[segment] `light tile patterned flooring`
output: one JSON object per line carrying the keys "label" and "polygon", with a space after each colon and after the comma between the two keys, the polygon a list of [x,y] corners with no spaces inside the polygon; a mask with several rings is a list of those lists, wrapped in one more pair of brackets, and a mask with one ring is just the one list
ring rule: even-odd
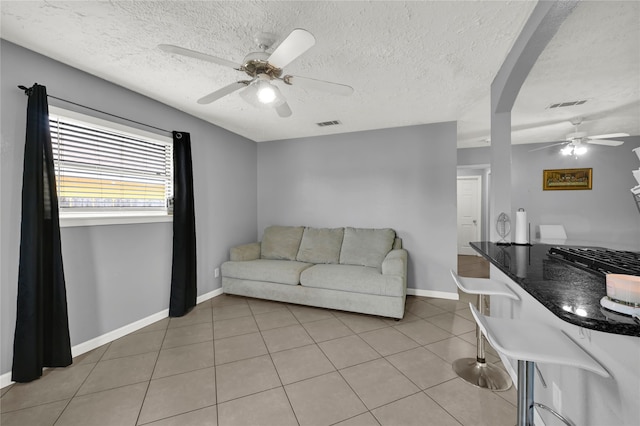
{"label": "light tile patterned flooring", "polygon": [[[60,425],[163,425],[274,425],[394,425],[514,425],[516,416],[515,391],[495,392],[478,389],[456,377],[450,363],[458,357],[475,357],[475,327],[467,303],[472,297],[461,295],[461,301],[407,297],[407,313],[402,321],[364,315],[223,295],[199,305],[185,317],[163,320],[76,358],[69,368],[47,370],[41,379],[28,384],[18,384],[2,389],[0,422],[3,426]],[[468,274],[464,268],[476,268],[475,275],[488,268],[471,255],[461,261],[460,275]],[[487,361],[499,363],[496,353],[489,348]]]}

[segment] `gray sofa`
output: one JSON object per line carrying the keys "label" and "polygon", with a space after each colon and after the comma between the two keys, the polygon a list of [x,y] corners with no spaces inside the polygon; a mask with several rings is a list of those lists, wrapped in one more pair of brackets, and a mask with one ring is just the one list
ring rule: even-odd
{"label": "gray sofa", "polygon": [[272,226],[265,229],[262,241],[235,247],[230,250],[230,260],[221,265],[223,293],[375,315],[400,319],[404,316],[406,292],[407,252],[402,247],[402,242],[391,229],[335,228],[322,228],[279,226]]}

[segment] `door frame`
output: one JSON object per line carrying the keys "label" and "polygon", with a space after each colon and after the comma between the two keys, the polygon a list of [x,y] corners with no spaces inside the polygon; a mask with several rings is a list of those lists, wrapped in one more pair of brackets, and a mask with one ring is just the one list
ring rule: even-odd
{"label": "door frame", "polygon": [[[483,175],[458,175],[456,182],[456,189],[459,181],[464,180],[473,180],[476,182],[477,192],[477,204],[475,209],[478,213],[476,232],[476,241],[480,241],[482,238],[482,231],[484,227],[482,207],[483,195],[483,186],[484,182]],[[457,213],[459,208],[458,203],[458,198],[456,195],[456,211]],[[457,235],[459,235],[460,229],[457,223]],[[460,248],[458,247],[457,251],[459,255]],[[480,254],[475,253],[476,257]]]}

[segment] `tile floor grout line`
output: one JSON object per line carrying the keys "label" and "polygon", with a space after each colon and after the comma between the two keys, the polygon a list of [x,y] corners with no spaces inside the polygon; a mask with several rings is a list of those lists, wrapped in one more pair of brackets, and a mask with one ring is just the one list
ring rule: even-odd
{"label": "tile floor grout line", "polygon": [[[77,395],[78,392],[86,382],[89,377],[98,365],[102,358],[106,352],[106,349],[97,362],[95,362],[93,367],[75,391],[73,395],[69,399],[67,403],[55,420],[53,424],[54,426],[60,419],[71,403]],[[109,342],[109,346],[110,346],[112,342]],[[83,364],[78,364],[81,365]]]}
{"label": "tile floor grout line", "polygon": [[[16,409],[4,411],[0,413],[0,414],[4,414],[15,413],[20,411],[42,406],[46,405],[63,401],[67,399],[68,398],[62,398],[60,399],[54,400],[41,403]],[[70,402],[71,398],[69,398]]]}
{"label": "tile floor grout line", "polygon": [[[426,389],[422,392],[439,407],[443,410],[452,418],[458,423],[462,426],[467,426],[452,413],[448,411],[445,407],[438,403],[435,399],[431,398],[431,396],[427,394]],[[457,377],[456,377],[442,383],[446,383],[450,381],[456,380]]]}
{"label": "tile floor grout line", "polygon": [[[301,322],[302,317],[298,318],[294,312],[291,304],[282,303],[282,311],[286,311],[295,319],[295,323],[262,330],[259,327],[254,333],[260,333],[261,340],[266,349],[266,353],[261,355],[240,359],[217,365],[216,362],[215,351],[217,343],[222,339],[216,339],[215,324],[216,320],[212,319],[215,313],[213,304],[209,302],[209,307],[204,307],[199,310],[210,309],[211,316],[212,339],[201,342],[189,343],[171,347],[172,348],[164,348],[163,346],[171,329],[178,330],[184,327],[191,327],[210,323],[206,322],[198,322],[170,328],[171,323],[168,322],[163,334],[159,349],[155,351],[144,352],[140,354],[135,354],[112,358],[105,360],[109,347],[103,351],[71,398],[67,402],[55,421],[59,422],[62,415],[66,411],[73,400],[79,396],[78,392],[86,383],[92,373],[93,373],[100,363],[135,356],[147,354],[155,352],[155,362],[151,373],[151,377],[147,380],[147,386],[135,421],[139,423],[142,410],[150,388],[151,381],[154,381],[153,374],[158,367],[159,357],[162,351],[193,346],[200,344],[211,344],[213,349],[214,357],[213,369],[217,374],[217,368],[230,363],[264,356],[268,354],[272,366],[277,374],[279,385],[263,390],[238,397],[225,402],[229,402],[249,396],[280,388],[284,391],[288,402],[288,406],[294,415],[296,422],[300,423],[288,393],[286,391],[286,386],[316,378],[325,375],[337,372],[344,382],[346,382],[348,387],[364,405],[365,411],[353,416],[339,421],[338,423],[360,416],[366,413],[373,417],[376,423],[380,423],[373,413],[366,405],[362,399],[347,380],[343,374],[344,370],[378,360],[383,360],[391,365],[395,372],[399,372],[402,376],[416,387],[418,391],[386,403],[372,409],[377,409],[391,404],[419,393],[423,393],[428,397],[435,402],[426,392],[434,387],[442,385],[446,383],[456,381],[456,377],[446,380],[423,389],[408,375],[399,370],[388,358],[420,348],[427,350],[427,352],[446,363],[450,364],[445,358],[430,350],[427,346],[447,340],[456,340],[455,337],[468,344],[472,344],[459,336],[469,333],[474,331],[463,332],[458,334],[452,333],[437,325],[432,323],[429,318],[439,315],[450,314],[459,317],[468,321],[468,319],[458,314],[463,309],[456,309],[457,305],[450,303],[447,307],[433,306],[442,311],[442,313],[423,318],[418,315],[413,314],[415,319],[402,324],[384,322],[385,325],[375,324],[375,328],[369,329],[370,325],[366,323],[350,322],[345,315],[336,315],[332,310],[325,310],[332,315],[327,318],[318,318],[312,321]],[[304,378],[288,384],[284,386],[283,379],[275,365],[273,356],[278,353],[306,347],[313,347],[319,350],[327,360],[334,370],[333,371]],[[366,346],[372,350],[372,354],[377,354],[378,358],[364,361],[338,369],[334,363],[328,356],[321,346],[324,342],[331,342],[343,338],[353,336],[357,336]],[[410,341],[415,343],[418,347],[404,349],[400,351],[384,355],[378,350],[371,346],[362,336],[363,334],[388,329],[392,328]],[[291,348],[274,351],[270,351],[266,343],[265,333],[272,331],[295,326],[301,326],[304,334],[312,340],[309,343]],[[403,324],[408,324],[421,320],[437,328],[443,330],[449,337],[434,341],[423,345],[406,333],[396,327]],[[304,325],[315,322],[330,319],[337,319],[336,326],[340,325],[345,327],[351,334],[317,342],[310,334]],[[248,317],[252,318],[253,322],[257,325],[257,321],[256,316],[277,312],[281,308],[260,312],[264,308],[256,306],[252,307],[250,303],[241,300],[236,303],[219,305],[216,307],[229,306],[247,306],[250,314],[246,316],[228,318],[228,320]],[[217,375],[216,376],[215,396],[216,400],[214,404],[194,409],[181,413],[177,413],[157,420],[161,420],[178,416],[211,407],[215,407],[216,411],[216,420],[220,422],[219,409]],[[100,392],[108,391],[146,382],[145,380],[138,382],[93,392],[84,395],[90,395]],[[502,401],[511,407],[515,407],[511,401],[507,399],[508,395],[495,395],[495,398]],[[464,424],[460,420],[442,406],[436,402],[436,405],[455,420],[458,424]],[[419,303],[429,303],[428,299],[422,298],[415,296]],[[31,408],[42,405],[45,405],[57,401],[52,401],[26,408]],[[164,376],[157,379],[162,379],[183,373],[176,373],[168,376]],[[241,333],[230,337],[236,337],[253,333]],[[196,371],[212,367],[203,367],[192,371]],[[388,344],[379,347],[382,349],[387,348]],[[2,397],[12,390],[8,389]],[[148,332],[138,333],[129,333],[132,334],[142,334]],[[358,332],[355,331],[362,328],[362,331]],[[411,312],[406,310],[405,315]],[[220,319],[216,321],[224,321],[225,319]],[[369,318],[368,315],[362,318]],[[499,359],[496,363],[500,363]]]}
{"label": "tile floor grout line", "polygon": [[[267,351],[269,358],[278,378],[279,383],[286,398],[290,408],[298,425],[300,425],[300,420],[299,420],[292,403],[287,392],[284,384],[280,375],[280,373],[277,368],[273,359],[272,354],[268,347],[265,339],[261,331],[260,333],[263,343],[267,349]],[[307,332],[294,314],[287,307],[287,311],[298,321],[298,325],[302,327],[305,332]],[[290,349],[296,349],[295,347]]]}
{"label": "tile floor grout line", "polygon": [[[5,411],[1,411],[1,414],[5,414],[33,408],[49,404],[63,401],[68,398],[62,398],[57,400],[40,403],[30,406],[23,407],[18,409]],[[79,386],[75,393],[69,399],[65,407],[61,412],[54,422],[55,423],[79,390],[82,386],[91,373],[97,366],[106,352],[106,350],[94,364],[94,366],[83,381]],[[21,384],[16,382],[11,384],[8,388],[2,395],[0,399],[5,397],[9,391],[14,388],[14,384],[19,386]],[[56,368],[66,368],[73,367],[73,359],[72,364],[66,367],[45,367],[44,371],[52,369],[53,370]],[[90,353],[100,348],[95,348],[94,350],[87,352]],[[75,367],[77,367],[85,364],[76,364]],[[110,346],[111,342],[104,344]],[[36,380],[40,380],[42,376],[41,377]],[[92,364],[91,362],[86,364]]]}
{"label": "tile floor grout line", "polygon": [[157,351],[156,357],[152,371],[151,369],[151,374],[148,381],[147,380],[147,385],[136,418],[135,425],[138,425],[140,422],[140,417],[147,397],[149,390],[151,382],[153,379],[153,374],[157,366],[161,350],[169,328],[171,322],[171,318],[167,323],[167,327],[165,328],[163,338]]}
{"label": "tile floor grout line", "polygon": [[371,411],[367,409],[367,411],[363,413],[360,413],[342,420],[340,420],[336,422],[329,425],[327,426],[334,426],[339,425],[339,424],[350,420],[365,414],[368,413],[371,415],[378,425],[381,425],[377,418],[375,416]]}
{"label": "tile floor grout line", "polygon": [[[214,340],[212,339],[208,339],[206,340],[188,343],[183,344],[174,346],[166,347],[161,347],[159,351],[166,350],[164,351],[177,349],[179,348],[183,348],[187,346],[191,346],[200,345],[208,342]],[[155,351],[151,351],[149,352],[153,352]]]}
{"label": "tile floor grout line", "polygon": [[217,406],[217,404],[213,404],[213,405],[206,406],[194,409],[189,410],[184,412],[173,414],[169,416],[160,419],[152,420],[148,422],[144,423],[136,423],[135,426],[141,426],[170,419],[179,417],[180,416],[209,408],[215,406]]}
{"label": "tile floor grout line", "polygon": [[[396,330],[404,335],[408,338],[412,340],[417,344],[422,347],[428,344],[436,343],[450,338],[456,336],[446,330],[444,330],[444,331],[451,335],[451,336],[436,340],[432,342],[428,343],[424,345],[412,338],[401,330],[396,329]],[[400,353],[405,352],[409,350],[416,349],[414,348],[410,348],[405,351],[397,352]],[[429,323],[430,324],[436,327],[437,327],[435,324]],[[438,327],[439,328],[441,329],[442,328]]]}
{"label": "tile floor grout line", "polygon": [[[268,355],[279,382],[283,392],[284,393],[290,408],[298,425],[300,425],[300,422],[287,392],[284,384],[276,366],[263,334],[262,335],[262,331],[259,331],[262,341],[265,346]],[[285,305],[286,311],[290,313],[296,320],[301,327],[306,331],[295,315],[291,311],[288,307],[288,305]],[[275,389],[279,387],[274,387],[274,388],[263,390],[254,394],[265,392],[269,390]],[[254,313],[254,321],[257,325],[257,321]],[[236,399],[242,398],[250,395],[245,395],[245,396],[237,398]],[[218,418],[218,426],[220,424]]]}
{"label": "tile floor grout line", "polygon": [[373,417],[377,419],[375,415],[372,411],[375,410],[379,409],[386,406],[390,405],[402,400],[419,394],[424,393],[425,392],[418,387],[418,391],[412,393],[396,399],[385,403],[381,405],[368,410],[372,415]]}
{"label": "tile floor grout line", "polygon": [[[351,391],[360,401],[367,411],[369,411],[369,409],[360,396],[351,385],[348,380],[344,377],[340,371],[326,353],[321,348],[319,342],[315,342],[316,345],[324,355],[331,364],[335,370],[331,372],[322,374],[315,377],[320,377],[329,374],[338,373],[342,379],[347,385]],[[306,378],[298,381],[300,382],[312,379],[310,378]],[[357,333],[355,335],[364,341]],[[341,320],[337,318],[340,323],[344,325]],[[359,413],[358,415],[365,414],[363,413]],[[345,325],[348,329],[350,327]],[[297,424],[300,424],[299,420]],[[349,337],[347,336],[341,336],[344,337]],[[375,349],[371,348],[376,352]],[[345,419],[339,420],[344,421]],[[365,344],[368,345],[366,341]],[[316,340],[312,338],[312,340]],[[288,400],[288,394],[287,397]],[[296,418],[297,421],[297,415]],[[286,389],[285,392],[286,394]],[[295,415],[295,410],[294,413]]]}
{"label": "tile floor grout line", "polygon": [[[344,376],[341,371],[342,370],[337,370],[337,372],[345,383],[346,383],[349,388],[360,401],[367,411],[369,412],[371,411],[364,401],[363,401],[361,397],[356,391],[346,378]],[[358,415],[364,414],[364,411],[363,413],[359,413]],[[345,368],[349,368],[351,367],[347,367]]]}
{"label": "tile floor grout line", "polygon": [[216,425],[220,425],[220,412],[219,408],[218,385],[218,372],[216,364],[216,358],[215,327],[214,314],[213,310],[214,308],[211,302],[211,313],[212,335],[212,341],[211,341],[213,353],[213,357],[214,381],[215,381],[214,386],[215,405],[216,411]]}
{"label": "tile floor grout line", "polygon": [[[428,322],[432,325],[452,335],[453,336],[458,336],[460,335],[450,332],[452,331],[447,330],[440,326],[432,322],[427,319],[424,320]],[[460,334],[468,333],[473,330],[470,330],[470,331],[466,331]],[[467,321],[468,321],[466,318],[462,317],[460,317]],[[451,313],[454,315],[455,315],[455,313]]]}
{"label": "tile floor grout line", "polygon": [[[384,359],[399,373],[403,376],[413,384],[414,384],[419,391],[423,390],[418,383],[415,382],[395,365],[395,364],[385,357]],[[414,348],[410,350],[413,350],[418,348]],[[395,355],[397,354],[392,354]]]}
{"label": "tile floor grout line", "polygon": [[455,339],[457,339],[456,338],[461,340],[465,343],[470,344],[463,339],[462,339],[457,336],[454,335],[454,336],[441,340],[437,342],[431,343],[428,344],[423,346],[426,350],[428,350],[445,362],[449,364],[452,364],[452,362],[446,359],[437,353],[430,350],[430,349],[426,347],[435,343],[443,342],[444,340]]}

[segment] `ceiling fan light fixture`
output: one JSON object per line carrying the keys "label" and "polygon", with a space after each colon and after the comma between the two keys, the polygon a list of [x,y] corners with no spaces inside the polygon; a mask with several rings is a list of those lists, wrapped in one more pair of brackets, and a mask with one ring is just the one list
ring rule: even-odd
{"label": "ceiling fan light fixture", "polygon": [[199,98],[197,102],[202,105],[209,104],[237,91],[244,101],[258,108],[265,109],[274,109],[281,118],[292,116],[292,110],[278,87],[274,84],[274,80],[278,80],[288,85],[298,85],[340,95],[347,96],[353,93],[353,88],[347,85],[309,78],[287,75],[282,77],[283,69],[316,44],[316,40],[312,34],[303,29],[296,28],[285,39],[281,41],[272,53],[267,52],[277,38],[275,34],[269,33],[261,33],[254,37],[260,51],[249,53],[241,64],[231,61],[177,46],[162,44],[158,46],[163,51],[214,63],[220,65],[228,67],[247,74],[252,79],[237,81]]}
{"label": "ceiling fan light fixture", "polygon": [[285,98],[277,87],[269,82],[268,79],[263,78],[259,78],[252,83],[245,89],[240,92],[241,98],[253,105],[260,108],[275,108],[285,103]]}
{"label": "ceiling fan light fixture", "polygon": [[561,154],[566,156],[570,156],[572,155],[576,157],[585,154],[587,151],[587,147],[580,145],[582,144],[577,144],[577,145],[572,143],[568,145],[561,149]]}
{"label": "ceiling fan light fixture", "polygon": [[260,103],[265,104],[276,104],[279,100],[282,101],[282,96],[279,90],[273,85],[267,81],[261,80],[256,83],[257,89],[257,99]]}

